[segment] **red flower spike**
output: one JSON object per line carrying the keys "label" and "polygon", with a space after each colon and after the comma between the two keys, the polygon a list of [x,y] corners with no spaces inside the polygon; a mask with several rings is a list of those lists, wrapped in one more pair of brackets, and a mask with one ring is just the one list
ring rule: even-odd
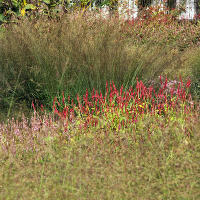
{"label": "red flower spike", "polygon": [[92,94],[92,100],[94,100],[94,91],[95,91],[93,87]]}
{"label": "red flower spike", "polygon": [[79,104],[79,95],[77,93],[77,100]]}
{"label": "red flower spike", "polygon": [[186,84],[186,88],[189,88],[191,84],[191,80],[189,78]]}
{"label": "red flower spike", "polygon": [[86,89],[85,99],[84,100],[86,105],[88,105],[89,101],[88,103],[88,90]]}
{"label": "red flower spike", "polygon": [[110,92],[112,92],[112,86],[110,81]]}
{"label": "red flower spike", "polygon": [[71,102],[72,106],[73,107],[74,107],[74,103],[72,98],[72,104]]}
{"label": "red flower spike", "polygon": [[68,131],[68,123],[65,124],[64,132],[67,133]]}
{"label": "red flower spike", "polygon": [[106,93],[108,93],[108,82],[106,80]]}
{"label": "red flower spike", "polygon": [[95,98],[96,97],[98,100],[99,96],[98,91],[96,90]]}
{"label": "red flower spike", "polygon": [[88,98],[88,90],[86,88],[86,98]]}
{"label": "red flower spike", "polygon": [[103,96],[100,90],[99,100],[100,98],[100,102],[102,105],[103,101]]}
{"label": "red flower spike", "polygon": [[120,97],[122,95],[123,89],[123,84],[120,89]]}
{"label": "red flower spike", "polygon": [[182,100],[185,101],[186,100],[186,96],[185,91],[183,91],[182,96]]}
{"label": "red flower spike", "polygon": [[32,100],[32,106],[34,110],[35,113],[36,111],[35,106]]}
{"label": "red flower spike", "polygon": [[44,112],[44,107],[42,103],[41,106],[41,111]]}
{"label": "red flower spike", "polygon": [[56,96],[56,99],[55,99],[58,104],[58,106],[62,106],[61,105],[58,100]]}
{"label": "red flower spike", "polygon": [[55,114],[56,114],[61,118],[62,118],[62,114],[58,111],[56,107],[55,106],[54,113]]}
{"label": "red flower spike", "polygon": [[112,80],[112,85],[115,92],[116,88],[114,82]]}
{"label": "red flower spike", "polygon": [[70,115],[69,118],[71,122],[74,118],[74,109],[72,109],[74,108],[70,109]]}
{"label": "red flower spike", "polygon": [[166,76],[164,86],[163,90],[164,89],[167,87],[167,83],[168,81]]}
{"label": "red flower spike", "polygon": [[62,113],[64,119],[65,118],[66,119],[68,112],[68,107],[65,107]]}
{"label": "red flower spike", "polygon": [[160,76],[160,80],[161,86],[163,84],[162,80],[162,76]]}

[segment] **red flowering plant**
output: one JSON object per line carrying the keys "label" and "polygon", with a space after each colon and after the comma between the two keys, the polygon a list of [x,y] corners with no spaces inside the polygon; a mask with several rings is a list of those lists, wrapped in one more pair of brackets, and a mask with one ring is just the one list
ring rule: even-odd
{"label": "red flowering plant", "polygon": [[[161,137],[163,132],[169,134],[173,137],[177,137],[180,142],[188,141],[189,138],[194,136],[195,132],[198,132],[198,127],[194,124],[199,124],[199,113],[200,107],[198,102],[193,102],[189,91],[191,83],[190,79],[184,84],[180,76],[180,81],[168,81],[168,79],[160,76],[160,84],[158,89],[152,84],[147,86],[141,81],[137,80],[135,88],[131,87],[125,89],[122,85],[118,90],[113,82],[106,82],[105,95],[94,89],[90,94],[87,89],[82,98],[77,94],[77,103],[74,103],[73,99],[69,96],[66,98],[63,91],[61,99],[55,97],[53,103],[53,112],[54,116],[44,113],[40,117],[41,112],[36,112],[37,106],[32,103],[35,115],[28,120],[23,116],[22,122],[9,121],[8,124],[0,124],[1,144],[2,148],[6,151],[10,150],[15,154],[18,148],[21,148],[21,143],[23,140],[23,149],[26,151],[39,151],[42,145],[51,144],[56,141],[61,141],[65,143],[69,143],[77,142],[83,136],[94,138],[95,137],[101,141],[110,134],[110,140],[114,134],[116,140],[120,137],[124,137],[127,133],[135,143],[146,140],[153,142],[156,138]],[[43,105],[40,110],[46,112]],[[5,142],[9,139],[9,143]],[[6,134],[9,132],[13,134]]]}
{"label": "red flowering plant", "polygon": [[[128,128],[131,125],[136,125],[139,120],[147,116],[153,116],[165,118],[166,121],[173,120],[178,117],[184,121],[186,117],[194,107],[191,96],[188,91],[191,83],[189,79],[184,86],[182,79],[178,82],[168,82],[166,77],[164,81],[160,76],[160,87],[157,92],[152,86],[146,87],[142,81],[137,81],[135,91],[132,86],[128,90],[124,90],[123,85],[118,91],[114,83],[115,82],[106,83],[106,91],[105,96],[94,89],[90,99],[87,89],[82,101],[78,94],[77,99],[78,105],[75,105],[72,99],[71,105],[71,109],[65,105],[65,98],[63,92],[62,106],[55,96],[53,107],[53,112],[61,118],[64,122],[65,130],[66,132],[71,131],[72,124],[76,122],[79,128],[85,130],[89,130],[89,128],[106,129],[117,131]],[[61,110],[56,107],[64,107]],[[69,96],[68,99],[68,104],[69,103]]]}

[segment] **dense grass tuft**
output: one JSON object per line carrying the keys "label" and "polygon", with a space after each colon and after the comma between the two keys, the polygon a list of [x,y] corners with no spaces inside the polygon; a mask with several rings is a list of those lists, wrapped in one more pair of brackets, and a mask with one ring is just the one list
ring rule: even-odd
{"label": "dense grass tuft", "polygon": [[105,93],[104,89],[105,81],[115,81],[117,88],[121,85],[131,86],[135,86],[137,77],[144,82],[157,78],[158,76],[167,74],[171,78],[177,78],[181,72],[182,77],[188,77],[190,63],[186,62],[188,53],[198,44],[199,40],[198,34],[200,26],[185,22],[181,24],[173,20],[163,21],[152,20],[146,21],[137,21],[133,24],[129,23],[122,23],[115,18],[108,21],[95,17],[91,14],[81,16],[76,13],[75,14],[65,15],[59,20],[42,17],[38,20],[34,19],[25,19],[13,25],[9,25],[1,32],[0,41],[0,86],[1,92],[0,96],[1,108],[7,117],[11,117],[14,113],[18,113],[21,106],[23,110],[30,110],[31,103],[33,100],[39,104],[44,104],[51,108],[52,102],[54,97],[64,91],[66,95],[72,95],[74,98],[77,93],[82,94],[86,88],[91,92],[94,87]]}

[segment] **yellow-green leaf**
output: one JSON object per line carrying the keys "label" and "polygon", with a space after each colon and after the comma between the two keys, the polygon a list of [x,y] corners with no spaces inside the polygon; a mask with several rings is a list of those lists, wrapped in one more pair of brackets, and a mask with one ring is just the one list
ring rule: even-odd
{"label": "yellow-green leaf", "polygon": [[32,4],[25,4],[27,5],[24,7],[25,10],[30,9],[32,10],[37,9],[35,8],[37,7]]}
{"label": "yellow-green leaf", "polygon": [[21,15],[24,16],[26,12],[24,8],[22,8],[21,11]]}

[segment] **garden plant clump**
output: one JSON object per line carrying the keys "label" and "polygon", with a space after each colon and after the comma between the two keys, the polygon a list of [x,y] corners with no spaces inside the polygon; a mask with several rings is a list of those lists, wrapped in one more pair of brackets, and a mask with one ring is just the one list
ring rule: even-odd
{"label": "garden plant clump", "polygon": [[[12,23],[4,23],[0,29],[0,107],[1,112],[0,135],[0,199],[153,199],[200,199],[200,174],[199,170],[200,156],[200,125],[199,115],[200,73],[199,23],[183,22],[175,21],[173,13],[168,15],[150,10],[146,13],[141,13],[141,18],[133,21],[121,21],[112,16],[109,21],[87,12],[76,12],[53,17],[44,15],[29,18],[26,14]],[[11,16],[7,16],[2,20],[9,20]]]}
{"label": "garden plant clump", "polygon": [[[99,93],[93,89],[91,96],[91,100],[89,100],[89,95],[87,89],[85,95],[83,95],[83,103],[78,94],[77,97],[78,106],[75,106],[72,99],[72,105],[69,105],[70,101],[70,95],[68,98],[68,105],[66,105],[64,93],[63,92],[62,105],[55,97],[53,104],[53,112],[57,115],[64,121],[65,131],[68,132],[68,126],[70,126],[70,122],[74,121],[75,115],[84,123],[82,123],[78,120],[80,124],[80,129],[91,127],[97,127],[101,129],[109,128],[113,131],[119,131],[122,129],[127,128],[132,125],[136,125],[138,120],[148,117],[163,117],[166,121],[175,119],[177,112],[181,120],[185,120],[190,114],[189,113],[195,109],[199,111],[199,107],[194,105],[191,95],[188,93],[191,82],[189,79],[186,84],[186,90],[184,89],[182,79],[181,82],[173,81],[169,83],[166,77],[163,83],[161,76],[160,76],[161,86],[157,94],[153,86],[147,87],[141,82],[137,80],[136,91],[131,87],[127,90],[123,91],[123,84],[118,92],[113,81],[109,86],[107,81],[106,84],[106,93],[104,97],[101,92]],[[62,108],[61,112],[58,110],[56,104]],[[185,119],[181,119],[182,116]],[[186,132],[189,131],[185,129]],[[190,130],[187,134],[189,134]]]}

